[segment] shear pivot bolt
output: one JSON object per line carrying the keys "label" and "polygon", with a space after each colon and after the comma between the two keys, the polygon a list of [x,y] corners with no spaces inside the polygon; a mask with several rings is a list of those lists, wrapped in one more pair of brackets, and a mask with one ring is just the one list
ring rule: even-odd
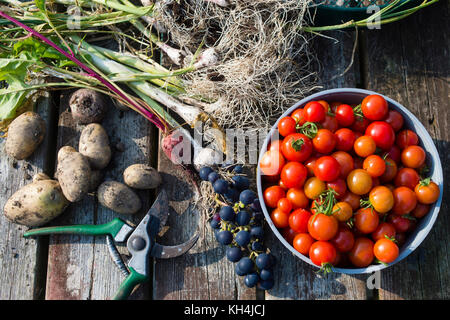
{"label": "shear pivot bolt", "polygon": [[131,243],[130,244],[133,249],[137,251],[143,250],[144,249],[146,245],[146,240],[141,237],[133,237],[135,238],[131,239]]}

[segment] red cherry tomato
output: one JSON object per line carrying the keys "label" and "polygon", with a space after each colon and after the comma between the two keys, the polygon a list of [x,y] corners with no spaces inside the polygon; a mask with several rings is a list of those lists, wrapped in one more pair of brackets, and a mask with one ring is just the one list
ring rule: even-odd
{"label": "red cherry tomato", "polygon": [[374,245],[374,254],[377,259],[382,262],[386,263],[390,263],[394,261],[398,258],[399,253],[399,249],[397,245],[391,240],[385,238],[383,239],[378,239]]}
{"label": "red cherry tomato", "polygon": [[339,127],[339,125],[335,117],[331,115],[327,114],[326,114],[324,120],[320,122],[320,126],[324,129],[327,129],[334,133]]}
{"label": "red cherry tomato", "polygon": [[350,128],[352,130],[355,132],[364,133],[371,121],[368,119],[364,117],[355,117],[355,121],[354,122]]}
{"label": "red cherry tomato", "polygon": [[313,146],[311,141],[308,137],[303,134],[299,133],[293,133],[284,138],[280,146],[281,151],[284,157],[289,161],[295,161],[302,162],[308,159],[312,152]]}
{"label": "red cherry tomato", "polygon": [[292,242],[294,249],[295,249],[302,254],[306,256],[310,255],[309,254],[310,249],[312,245],[315,241],[308,233],[299,233],[297,234],[296,234]]}
{"label": "red cherry tomato", "polygon": [[410,230],[411,226],[411,220],[405,217],[399,215],[393,214],[392,214],[388,216],[388,222],[390,222],[394,227],[396,231],[396,237],[399,233],[401,234],[406,232]]}
{"label": "red cherry tomato", "polygon": [[363,234],[368,234],[374,232],[378,226],[379,222],[379,216],[377,211],[376,211],[372,208],[361,208],[355,213],[354,218],[354,224],[357,230],[361,232]]}
{"label": "red cherry tomato", "polygon": [[304,209],[297,209],[291,213],[289,217],[289,227],[293,230],[298,233],[304,233],[308,231],[308,222],[311,217],[311,213],[308,211]]}
{"label": "red cherry tomato", "polygon": [[277,228],[285,228],[289,226],[289,214],[280,210],[281,209],[276,208],[271,212],[270,217],[272,221]]}
{"label": "red cherry tomato", "polygon": [[383,121],[375,121],[370,124],[365,131],[365,135],[372,137],[375,142],[376,146],[383,150],[389,150],[395,142],[395,133],[392,127],[387,123]]}
{"label": "red cherry tomato", "polygon": [[335,133],[336,139],[337,137],[336,149],[342,151],[351,151],[353,148],[356,137],[355,133],[351,130],[347,128],[340,128],[342,129],[338,129]]}
{"label": "red cherry tomato", "polygon": [[334,238],[330,240],[330,241],[339,252],[346,252],[350,251],[353,247],[355,241],[353,232],[348,228],[346,227],[340,227],[337,233]]}
{"label": "red cherry tomato", "polygon": [[327,215],[320,213],[318,213],[311,216],[308,222],[308,232],[314,239],[319,240],[327,241],[333,238],[336,234],[338,230],[338,221],[332,216]]}
{"label": "red cherry tomato", "polygon": [[417,145],[419,141],[419,139],[416,133],[411,130],[407,129],[406,129],[399,132],[396,137],[395,144],[402,150],[409,146],[413,145]]}
{"label": "red cherry tomato", "polygon": [[381,182],[386,183],[391,181],[396,177],[398,170],[397,163],[389,157],[384,160],[385,162],[385,170],[384,172],[379,178]]}
{"label": "red cherry tomato", "polygon": [[326,241],[315,241],[311,246],[309,252],[309,256],[311,260],[315,265],[322,266],[326,264],[333,264],[336,259],[337,254],[336,250],[332,244]]}
{"label": "red cherry tomato", "polygon": [[309,176],[313,176],[314,174],[314,169],[315,163],[318,158],[317,156],[313,156],[309,158],[304,162],[304,164],[308,170],[308,174]]}
{"label": "red cherry tomato", "polygon": [[355,121],[355,117],[353,109],[350,105],[344,104],[342,104],[336,108],[335,116],[337,120],[339,125],[342,127],[347,127],[351,126],[354,122]]}
{"label": "red cherry tomato", "polygon": [[284,238],[285,238],[288,243],[292,244],[295,237],[298,233],[297,233],[288,227],[281,229],[281,233]]}
{"label": "red cherry tomato", "polygon": [[323,181],[331,181],[335,180],[339,177],[340,173],[340,166],[337,160],[334,158],[330,156],[323,156],[316,160],[316,163],[314,169],[314,173],[316,177]]}
{"label": "red cherry tomato", "polygon": [[371,234],[373,240],[376,241],[385,238],[386,236],[389,238],[394,238],[396,234],[396,230],[393,224],[387,222],[383,222],[378,225],[378,226],[375,231]]}
{"label": "red cherry tomato", "polygon": [[405,186],[413,190],[420,180],[420,177],[417,171],[411,168],[400,168],[398,171],[396,176],[394,180],[394,184],[396,187]]}
{"label": "red cherry tomato", "polygon": [[361,197],[351,192],[346,192],[346,194],[340,200],[340,201],[348,203],[352,208],[353,211],[355,211],[360,208],[360,201]]}
{"label": "red cherry tomato", "polygon": [[296,127],[296,120],[293,118],[289,116],[282,118],[278,123],[278,130],[281,135],[285,137],[289,135],[290,134],[295,133]]}
{"label": "red cherry tomato", "polygon": [[415,192],[410,189],[406,187],[398,187],[392,192],[394,199],[394,205],[392,209],[392,213],[400,215],[404,215],[409,213],[416,207],[417,203],[417,198]]}
{"label": "red cherry tomato", "polygon": [[351,171],[355,169],[354,164],[354,160],[352,156],[348,153],[343,151],[336,151],[338,152],[334,152],[331,156],[336,159],[340,166],[340,173],[339,177],[345,179]]}
{"label": "red cherry tomato", "polygon": [[260,163],[259,163],[261,171],[263,175],[271,176],[275,176],[280,174],[282,169],[285,164],[285,160],[281,152],[280,152],[276,150],[267,150],[261,158]]}
{"label": "red cherry tomato", "polygon": [[394,110],[389,110],[388,114],[386,118],[384,121],[390,124],[394,130],[396,132],[397,132],[402,128],[404,123],[404,119],[403,117],[398,111]]}
{"label": "red cherry tomato", "polygon": [[339,178],[333,181],[327,182],[327,188],[329,188],[333,189],[336,193],[336,198],[339,199],[344,196],[347,190],[347,186],[345,181],[343,179]]}
{"label": "red cherry tomato", "polygon": [[399,147],[394,144],[390,149],[386,151],[387,156],[392,159],[398,164],[400,163],[401,159],[401,151]]}
{"label": "red cherry tomato", "polygon": [[324,120],[325,118],[326,113],[324,107],[319,103],[314,101],[307,104],[304,109],[304,117],[307,122],[320,122]]}
{"label": "red cherry tomato", "polygon": [[382,120],[386,118],[388,114],[388,104],[386,100],[382,96],[373,94],[375,95],[370,95],[364,98],[361,104],[361,109],[364,116],[370,120]]}
{"label": "red cherry tomato", "polygon": [[264,199],[264,202],[268,207],[272,208],[276,208],[279,200],[283,198],[285,198],[286,195],[284,189],[279,186],[271,186],[266,189],[265,190],[263,195]]}
{"label": "red cherry tomato", "polygon": [[304,110],[301,108],[297,109],[291,114],[291,116],[296,121],[298,125],[303,125],[306,121],[304,115]]}
{"label": "red cherry tomato", "polygon": [[316,135],[312,140],[313,145],[315,150],[320,153],[325,154],[327,154],[334,150],[335,147],[337,143],[337,139],[334,133],[327,129],[319,129]]}
{"label": "red cherry tomato", "polygon": [[354,245],[348,255],[349,259],[353,266],[361,268],[369,266],[372,262],[374,258],[373,249],[374,244],[373,241],[365,237],[360,237],[355,239]]}
{"label": "red cherry tomato", "polygon": [[429,213],[430,209],[430,205],[419,203],[416,206],[416,207],[411,213],[412,216],[418,219],[419,219],[423,217]]}
{"label": "red cherry tomato", "polygon": [[307,176],[307,171],[306,167],[302,164],[298,162],[293,161],[287,163],[282,169],[280,177],[284,185],[288,188],[299,188],[303,186],[306,180]]}

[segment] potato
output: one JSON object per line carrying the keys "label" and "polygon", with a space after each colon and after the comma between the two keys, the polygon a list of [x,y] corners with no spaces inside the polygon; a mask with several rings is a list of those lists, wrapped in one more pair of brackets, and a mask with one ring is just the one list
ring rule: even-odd
{"label": "potato", "polygon": [[162,180],[161,176],[156,169],[146,164],[133,164],[125,169],[123,176],[125,184],[132,188],[139,189],[151,189],[155,188],[160,184]]}
{"label": "potato", "polygon": [[12,195],[7,201],[3,209],[5,217],[14,223],[32,227],[43,225],[62,213],[69,204],[69,202],[62,193],[62,190],[58,181],[48,179],[46,180],[34,179],[35,181],[21,188]]}
{"label": "potato", "polygon": [[142,205],[140,199],[136,193],[130,188],[124,184],[116,181],[104,181],[99,187],[97,191],[98,201],[99,199],[100,204],[118,213],[125,214],[133,214],[139,211]]}
{"label": "potato", "polygon": [[18,160],[26,159],[33,153],[43,140],[46,132],[46,124],[39,114],[30,111],[22,114],[12,121],[8,130],[8,134],[5,146],[7,154]]}
{"label": "potato", "polygon": [[107,134],[103,127],[99,124],[93,123],[86,126],[83,130],[80,137],[78,150],[82,154],[87,158],[92,168],[99,170],[105,168],[108,164],[111,158],[111,149],[109,143],[109,139]]}
{"label": "potato", "polygon": [[63,193],[68,200],[72,202],[76,202],[82,199],[84,195],[88,192],[91,182],[91,169],[87,158],[86,158],[72,147],[68,146],[64,146],[59,150],[57,158],[58,158],[56,174],[55,174],[61,186]]}
{"label": "potato", "polygon": [[107,109],[105,97],[100,93],[96,91],[88,89],[83,88],[76,91],[71,96],[69,101],[69,105],[71,110],[73,119],[79,124],[86,124],[90,123],[99,122],[103,119],[106,114]]}

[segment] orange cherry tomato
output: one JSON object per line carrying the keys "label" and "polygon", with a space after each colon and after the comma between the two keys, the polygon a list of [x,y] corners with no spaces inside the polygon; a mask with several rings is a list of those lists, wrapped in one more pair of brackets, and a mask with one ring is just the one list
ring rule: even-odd
{"label": "orange cherry tomato", "polygon": [[289,199],[285,198],[281,198],[277,203],[277,208],[278,208],[282,211],[288,213],[290,213],[293,207],[292,204]]}
{"label": "orange cherry tomato", "polygon": [[363,164],[363,169],[367,171],[372,177],[378,177],[382,175],[385,172],[386,168],[385,160],[379,156],[377,155],[371,155],[364,159]]}
{"label": "orange cherry tomato", "polygon": [[294,238],[292,243],[295,250],[306,256],[309,255],[309,251],[311,247],[311,245],[316,241],[307,233],[298,233]]}
{"label": "orange cherry tomato", "polygon": [[373,181],[372,182],[372,178],[368,172],[362,169],[356,169],[351,171],[347,177],[347,186],[350,191],[358,195],[362,195],[366,194],[371,190]]}
{"label": "orange cherry tomato", "polygon": [[286,198],[291,202],[293,209],[303,208],[307,208],[309,205],[309,200],[305,194],[302,188],[289,188],[286,194]]}
{"label": "orange cherry tomato", "polygon": [[439,197],[440,193],[440,190],[438,186],[435,182],[428,180],[430,179],[426,179],[422,181],[415,187],[414,191],[417,197],[418,202],[422,204],[431,204],[437,201]]}
{"label": "orange cherry tomato", "polygon": [[375,141],[372,137],[364,135],[355,140],[354,146],[354,150],[357,155],[364,158],[367,157],[372,154],[376,151],[376,145]]}
{"label": "orange cherry tomato", "polygon": [[323,181],[316,177],[312,177],[308,179],[307,180],[304,185],[303,188],[305,194],[308,198],[313,200],[319,197],[320,194],[326,190],[326,185]]}
{"label": "orange cherry tomato", "polygon": [[392,193],[390,189],[385,186],[375,186],[370,192],[369,195],[369,200],[371,204],[376,211],[380,213],[386,213],[391,210],[394,204],[394,198]]}
{"label": "orange cherry tomato", "polygon": [[333,215],[339,222],[345,222],[349,220],[353,215],[353,209],[349,203],[345,202],[337,202],[333,207],[332,209]]}
{"label": "orange cherry tomato", "polygon": [[391,240],[384,238],[383,238],[376,241],[373,248],[374,252],[374,256],[380,261],[386,263],[390,263],[394,261],[398,258],[399,253],[399,249],[397,245]]}
{"label": "orange cherry tomato", "polygon": [[424,165],[426,158],[426,154],[423,148],[419,146],[415,145],[412,145],[407,147],[402,151],[401,156],[401,160],[404,166],[407,167],[416,169],[421,167]]}

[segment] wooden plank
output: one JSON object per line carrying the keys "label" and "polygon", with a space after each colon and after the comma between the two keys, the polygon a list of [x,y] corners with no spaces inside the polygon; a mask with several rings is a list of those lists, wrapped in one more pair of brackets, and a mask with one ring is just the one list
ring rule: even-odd
{"label": "wooden plank", "polygon": [[[274,288],[265,294],[265,299],[361,299],[367,299],[366,282],[368,275],[361,275],[353,276],[342,274],[331,274],[326,277],[321,277],[315,274],[316,269],[302,261],[285,248],[268,229],[266,233],[270,248],[280,262],[276,270],[276,283]],[[316,68],[320,82],[324,89],[344,87],[356,87],[359,83],[359,60],[357,46],[355,46],[355,31],[348,32],[332,32],[325,34],[332,39],[321,37],[315,38],[313,44],[320,65]]]}
{"label": "wooden plank", "polygon": [[[441,30],[449,30],[449,7],[446,1],[440,2],[398,23],[384,26],[379,30],[367,33],[368,65],[367,64],[368,75],[367,88],[384,94],[399,102],[410,110],[424,125],[432,137],[440,154],[445,177],[449,177],[450,172],[449,157],[449,133],[450,119],[448,114],[449,82],[449,34]],[[450,222],[447,213],[449,209],[449,191],[447,183],[444,187],[443,202],[439,216],[433,229],[423,243],[405,260],[381,272],[381,288],[379,292],[379,299],[448,299],[450,295],[449,283],[450,279],[449,264],[449,231]]]}
{"label": "wooden plank", "polygon": [[191,177],[182,169],[171,162],[161,150],[158,159],[158,170],[162,173],[163,181],[162,187],[166,190],[169,196],[171,209],[169,219],[167,224],[169,227],[159,241],[161,244],[174,245],[187,241],[197,230],[200,236],[196,245],[185,255],[169,260],[161,260],[155,259],[154,269],[153,299],[158,300],[162,299],[173,300],[213,300],[256,299],[256,290],[246,288],[241,278],[236,275],[234,269],[234,264],[228,261],[225,256],[225,248],[216,241],[214,234],[205,217],[193,205],[199,194],[193,184]]}
{"label": "wooden plank", "polygon": [[[51,235],[50,240],[46,299],[102,300],[111,297],[118,288],[124,277],[113,263],[107,249],[105,237],[74,236],[68,235]],[[122,173],[128,165],[139,162],[146,163],[150,162],[149,155],[151,148],[150,124],[140,115],[132,111],[122,112],[112,106],[102,124],[109,136],[113,154],[111,162],[104,170],[105,179],[111,179],[123,182]],[[95,193],[87,195],[84,199],[76,203],[72,203],[63,215],[52,223],[55,225],[88,224],[99,224],[109,222],[117,215],[131,223],[137,223],[148,210],[150,198],[150,192],[138,192],[144,205],[141,210],[133,216],[125,216],[117,214],[99,205]],[[61,97],[57,145],[58,151],[61,146],[70,145],[78,149],[78,140],[83,127],[74,123],[68,108],[69,93],[65,93]],[[133,297],[143,298],[148,296],[148,286],[144,285],[136,293]],[[123,246],[118,249],[124,252]]]}
{"label": "wooden plank", "polygon": [[[43,273],[42,260],[46,250],[46,242],[23,238],[23,234],[28,228],[10,222],[1,214],[0,219],[0,281],[1,285],[0,292],[0,300],[28,300],[41,298],[44,291]],[[28,159],[17,161],[7,155],[4,149],[6,139],[0,139],[0,171],[1,181],[0,205],[2,209],[8,198],[21,187],[30,183],[33,175],[40,172],[52,173],[52,163],[54,154],[52,148],[52,133],[54,107],[51,103],[51,99],[47,96],[38,100],[35,106],[35,111],[41,115],[46,123],[47,132],[43,142],[33,154]]]}

